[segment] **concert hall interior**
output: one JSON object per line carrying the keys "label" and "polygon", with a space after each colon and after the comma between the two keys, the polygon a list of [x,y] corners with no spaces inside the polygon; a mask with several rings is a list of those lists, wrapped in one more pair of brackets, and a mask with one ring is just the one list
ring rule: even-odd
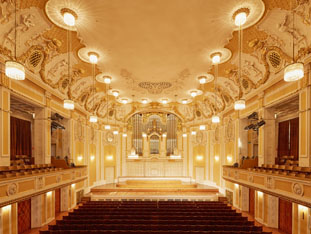
{"label": "concert hall interior", "polygon": [[311,234],[311,0],[42,0],[0,0],[0,234],[61,233],[187,233],[241,234],[278,233]]}

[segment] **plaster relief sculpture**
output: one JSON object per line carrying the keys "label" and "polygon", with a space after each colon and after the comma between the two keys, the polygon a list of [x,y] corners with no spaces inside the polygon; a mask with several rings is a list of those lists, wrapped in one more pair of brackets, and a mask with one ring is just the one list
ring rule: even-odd
{"label": "plaster relief sculpture", "polygon": [[303,185],[299,183],[293,183],[292,186],[292,192],[297,195],[302,196],[304,195],[304,192]]}
{"label": "plaster relief sculpture", "polygon": [[79,118],[79,119],[75,121],[74,126],[75,126],[74,128],[74,132],[75,140],[79,141],[83,141],[84,139],[84,127],[85,127],[83,123],[83,120]]}
{"label": "plaster relief sculpture", "polygon": [[147,89],[147,91],[151,94],[158,94],[162,93],[163,90],[168,88],[172,86],[173,85],[169,82],[141,82],[138,84],[140,88]]}
{"label": "plaster relief sculpture", "polygon": [[43,188],[44,186],[44,177],[42,176],[40,176],[36,178],[36,189],[38,190]]}
{"label": "plaster relief sculpture", "polygon": [[274,189],[275,187],[275,181],[273,177],[271,176],[267,176],[265,179],[265,186],[269,189]]}
{"label": "plaster relief sculpture", "polygon": [[18,190],[18,187],[16,183],[12,183],[8,185],[7,192],[7,196],[11,196],[16,194]]}

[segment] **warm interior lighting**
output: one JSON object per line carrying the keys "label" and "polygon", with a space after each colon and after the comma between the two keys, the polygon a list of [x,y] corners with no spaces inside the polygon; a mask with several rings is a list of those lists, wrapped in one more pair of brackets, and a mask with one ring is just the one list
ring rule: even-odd
{"label": "warm interior lighting", "polygon": [[110,130],[111,128],[111,126],[109,125],[105,125],[105,130]]}
{"label": "warm interior lighting", "polygon": [[191,135],[196,135],[196,131],[191,131]]}
{"label": "warm interior lighting", "polygon": [[240,138],[238,138],[238,147],[241,148],[242,147],[242,143]]}
{"label": "warm interior lighting", "polygon": [[77,157],[78,161],[82,161],[83,157],[80,155],[79,157],[78,155],[78,159]]}
{"label": "warm interior lighting", "polygon": [[304,64],[302,63],[293,63],[285,67],[284,72],[284,81],[289,82],[293,82],[302,79],[304,76]]}
{"label": "warm interior lighting", "polygon": [[146,138],[147,136],[147,134],[146,133],[142,133],[142,137]]}
{"label": "warm interior lighting", "polygon": [[74,188],[75,188],[75,184],[71,184],[71,187]]}
{"label": "warm interior lighting", "polygon": [[131,159],[138,159],[140,157],[136,154],[134,155],[128,155],[128,158]]}
{"label": "warm interior lighting", "polygon": [[245,24],[246,22],[247,16],[246,12],[241,12],[237,14],[236,13],[235,20],[235,25],[237,26],[241,26]]}
{"label": "warm interior lighting", "polygon": [[183,135],[183,137],[187,137],[187,133],[183,133],[182,137]]}
{"label": "warm interior lighting", "polygon": [[145,104],[149,103],[148,102],[148,100],[146,99],[142,99],[142,103]]}
{"label": "warm interior lighting", "polygon": [[91,52],[87,55],[89,55],[89,60],[92,64],[96,64],[98,61],[98,55],[96,53],[92,52]]}
{"label": "warm interior lighting", "polygon": [[260,191],[257,191],[258,197],[262,197],[263,195],[264,194]]}
{"label": "warm interior lighting", "polygon": [[213,116],[212,117],[212,123],[220,123],[220,119],[219,116],[215,115]]}
{"label": "warm interior lighting", "polygon": [[212,55],[212,62],[213,64],[217,64],[220,63],[220,53],[216,53]]}
{"label": "warm interior lighting", "polygon": [[127,137],[127,134],[125,133],[122,134],[123,137]]}
{"label": "warm interior lighting", "polygon": [[307,216],[308,211],[308,207],[302,205],[298,205],[298,210],[300,211],[302,215],[302,219],[305,219],[306,214]]}
{"label": "warm interior lighting", "polygon": [[113,133],[114,135],[118,135],[118,130],[114,130]]}
{"label": "warm interior lighting", "polygon": [[182,102],[182,104],[187,104],[188,103],[187,99],[183,99]]}
{"label": "warm interior lighting", "polygon": [[113,90],[112,93],[114,97],[118,97],[119,95],[119,91],[115,90]]}
{"label": "warm interior lighting", "polygon": [[112,77],[106,76],[104,78],[104,83],[109,84],[110,84],[112,79],[110,78]]}
{"label": "warm interior lighting", "polygon": [[128,102],[128,100],[123,98],[121,101],[123,104],[127,104]]}
{"label": "warm interior lighting", "polygon": [[241,99],[236,101],[235,101],[234,105],[234,109],[237,110],[241,110],[245,109],[246,106],[245,101],[246,100]]}
{"label": "warm interior lighting", "polygon": [[94,155],[91,155],[90,159],[92,160],[90,161],[94,161],[95,157]]}
{"label": "warm interior lighting", "polygon": [[235,184],[235,188],[239,188],[239,185],[237,184]]}
{"label": "warm interior lighting", "polygon": [[93,115],[91,115],[89,121],[92,123],[96,123],[98,120],[97,116]]}
{"label": "warm interior lighting", "polygon": [[48,191],[50,192],[47,192],[47,196],[50,197],[52,195],[52,191]]}
{"label": "warm interior lighting", "polygon": [[191,91],[190,93],[192,97],[196,97],[197,95],[197,91]]}
{"label": "warm interior lighting", "polygon": [[215,161],[219,161],[219,156],[217,155],[213,158],[215,158]]}
{"label": "warm interior lighting", "polygon": [[204,76],[200,76],[198,79],[200,84],[204,84],[207,83],[207,78]]}
{"label": "warm interior lighting", "polygon": [[197,157],[196,155],[196,158],[198,161],[202,161],[203,160],[203,156],[202,155],[198,155]]}
{"label": "warm interior lighting", "polygon": [[181,155],[170,155],[170,158],[173,159],[181,159]]}
{"label": "warm interior lighting", "polygon": [[74,106],[74,101],[66,99],[65,101],[64,99],[63,107],[66,109],[70,110],[74,110],[75,104]]}
{"label": "warm interior lighting", "polygon": [[166,99],[162,99],[162,104],[167,104],[168,102],[168,100]]}
{"label": "warm interior lighting", "polygon": [[232,156],[227,156],[227,160],[228,162],[232,162]]}
{"label": "warm interior lighting", "polygon": [[164,133],[163,132],[162,137],[166,137],[167,135],[168,134]]}
{"label": "warm interior lighting", "polygon": [[204,125],[200,125],[199,129],[202,130],[206,130],[206,126]]}
{"label": "warm interior lighting", "polygon": [[11,210],[11,205],[7,205],[7,206],[2,207],[2,211],[5,212],[7,212]]}
{"label": "warm interior lighting", "polygon": [[111,155],[107,156],[106,159],[110,161],[111,160],[113,160],[113,156]]}
{"label": "warm interior lighting", "polygon": [[72,13],[68,12],[64,12],[63,16],[63,20],[66,25],[71,26],[71,27],[75,25],[76,18]]}
{"label": "warm interior lighting", "polygon": [[25,80],[25,70],[23,65],[22,64],[15,61],[6,61],[5,64],[5,72],[6,76],[12,79],[17,80]]}

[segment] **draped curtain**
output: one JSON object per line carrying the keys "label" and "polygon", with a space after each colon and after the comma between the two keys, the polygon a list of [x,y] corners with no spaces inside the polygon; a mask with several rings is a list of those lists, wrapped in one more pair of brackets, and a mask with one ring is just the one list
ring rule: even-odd
{"label": "draped curtain", "polygon": [[290,155],[289,140],[289,121],[283,121],[285,122],[280,122],[279,125],[278,143],[278,157],[284,156],[288,156]]}
{"label": "draped curtain", "polygon": [[31,147],[32,149],[31,138],[31,122],[13,117],[11,117],[10,122],[10,144],[11,156],[11,160],[15,160],[15,156],[18,155],[26,155],[30,157],[32,156]]}

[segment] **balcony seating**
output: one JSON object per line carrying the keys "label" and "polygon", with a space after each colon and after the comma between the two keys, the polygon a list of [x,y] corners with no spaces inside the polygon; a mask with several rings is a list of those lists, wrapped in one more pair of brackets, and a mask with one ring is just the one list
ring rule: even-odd
{"label": "balcony seating", "polygon": [[292,176],[302,178],[311,178],[311,168],[309,167],[303,167],[288,165],[278,165],[264,164],[260,167],[250,168],[247,169],[250,171],[267,173],[274,174]]}
{"label": "balcony seating", "polygon": [[63,216],[63,220],[57,220],[55,225],[49,225],[49,231],[40,231],[41,234],[56,233],[203,233],[226,234],[232,233],[249,234],[255,234],[264,233],[262,227],[254,226],[254,222],[248,221],[247,217],[243,217],[229,206],[222,202],[178,201],[180,202],[172,201],[88,201],[72,212],[67,216]]}
{"label": "balcony seating", "polygon": [[55,171],[62,170],[62,168],[57,168],[55,167],[51,164],[43,164],[29,165],[21,164],[17,165],[14,163],[16,165],[6,166],[1,166],[0,169],[0,179],[4,178],[8,178],[24,176],[42,173]]}

